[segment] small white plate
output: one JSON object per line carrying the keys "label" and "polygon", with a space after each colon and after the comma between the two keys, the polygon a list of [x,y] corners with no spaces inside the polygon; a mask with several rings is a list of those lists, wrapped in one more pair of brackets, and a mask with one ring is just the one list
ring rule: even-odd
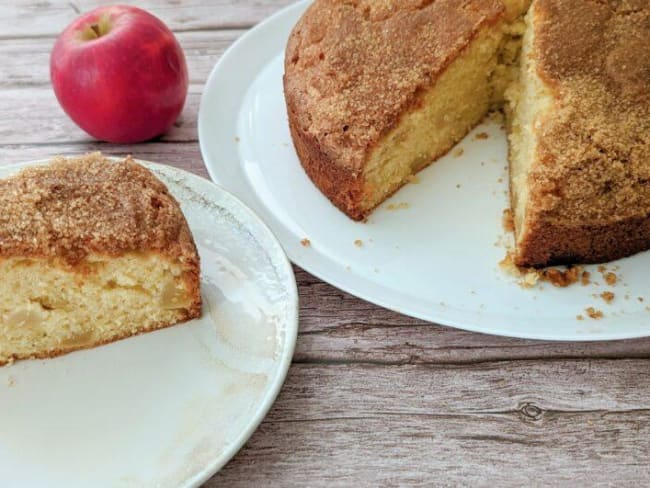
{"label": "small white plate", "polygon": [[[2,487],[187,487],[200,485],[222,467],[245,443],[266,414],[280,390],[292,357],[298,329],[298,297],[292,269],[279,244],[264,224],[235,197],[206,180],[174,168],[148,163],[141,163],[153,170],[179,201],[192,230],[202,261],[203,318],[98,348],[77,352],[51,360],[21,361],[0,369],[0,470]],[[44,162],[0,168],[2,178],[25,166]]]}
{"label": "small white plate", "polygon": [[[282,83],[284,50],[289,33],[310,2],[304,0],[284,10],[253,29],[232,46],[215,67],[205,88],[199,114],[199,135],[202,153],[212,178],[227,187],[255,209],[277,235],[292,261],[327,282],[369,301],[411,316],[474,331],[527,338],[562,340],[593,340],[629,338],[650,335],[650,282],[645,271],[650,267],[650,253],[644,253],[616,263],[622,282],[611,290],[618,296],[610,306],[597,296],[608,288],[594,266],[588,267],[598,285],[557,289],[548,284],[536,289],[521,289],[514,278],[504,274],[497,265],[505,256],[508,237],[502,227],[502,212],[508,205],[506,138],[496,119],[482,124],[452,152],[419,174],[420,184],[409,184],[374,212],[367,223],[354,223],[332,206],[303,173],[289,135]],[[584,309],[590,307],[604,311],[602,320],[589,319]],[[309,239],[311,246],[300,245],[302,239]],[[475,136],[485,132],[489,138]]]}

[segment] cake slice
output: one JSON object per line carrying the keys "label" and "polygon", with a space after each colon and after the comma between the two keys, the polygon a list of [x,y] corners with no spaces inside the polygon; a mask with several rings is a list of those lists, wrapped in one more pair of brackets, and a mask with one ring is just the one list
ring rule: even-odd
{"label": "cake slice", "polygon": [[47,166],[27,169],[12,177],[0,181],[0,365],[17,359],[51,357],[78,349],[92,347],[144,332],[162,328],[199,316],[201,307],[199,276],[199,258],[188,226],[178,204],[161,181],[129,157],[119,162],[109,161],[97,153],[74,159],[57,158]]}
{"label": "cake slice", "polygon": [[516,238],[515,263],[522,266],[545,266],[554,264],[603,262],[612,260],[650,248],[650,3],[645,0],[622,2],[614,0],[535,0],[528,14],[520,79],[509,91],[511,192]]}
{"label": "cake slice", "polygon": [[353,219],[361,220],[419,171],[447,152],[484,118],[488,111],[502,102],[505,87],[518,57],[521,17],[530,3],[526,0],[353,0],[316,0],[295,27],[288,42],[285,60],[284,89],[292,138],[302,165],[313,182],[340,209]]}

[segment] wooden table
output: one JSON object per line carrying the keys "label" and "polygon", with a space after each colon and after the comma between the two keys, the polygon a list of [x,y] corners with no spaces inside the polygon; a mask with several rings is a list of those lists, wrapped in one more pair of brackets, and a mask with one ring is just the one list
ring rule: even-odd
{"label": "wooden table", "polygon": [[[519,486],[526,484],[599,485],[645,485],[649,482],[650,430],[650,340],[603,343],[556,343],[515,340],[463,332],[418,321],[374,306],[340,291],[296,268],[301,300],[300,334],[293,365],[275,407],[244,449],[206,485],[210,487],[280,486],[284,487],[480,485]],[[249,28],[292,0],[143,0],[136,3],[163,19],[176,33],[188,59],[192,87],[182,118],[168,134],[154,142],[129,146],[111,145],[92,141],[65,116],[56,101],[49,83],[48,56],[56,35],[77,15],[101,3],[95,0],[16,0],[0,5],[0,164],[96,150],[118,155],[132,153],[138,157],[178,166],[207,177],[197,143],[197,114],[202,88],[209,72],[224,50]]]}

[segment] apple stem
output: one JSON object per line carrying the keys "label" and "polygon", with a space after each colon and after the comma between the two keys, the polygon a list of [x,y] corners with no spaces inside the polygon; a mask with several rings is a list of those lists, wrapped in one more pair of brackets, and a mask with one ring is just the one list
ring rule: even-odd
{"label": "apple stem", "polygon": [[101,34],[100,29],[98,24],[91,24],[90,27],[94,32],[97,38],[101,37]]}

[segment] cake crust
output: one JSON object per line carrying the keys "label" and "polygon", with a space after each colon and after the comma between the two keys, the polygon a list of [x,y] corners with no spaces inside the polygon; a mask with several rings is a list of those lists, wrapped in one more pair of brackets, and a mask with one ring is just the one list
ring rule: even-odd
{"label": "cake crust", "polygon": [[469,45],[483,27],[499,22],[507,14],[503,2],[496,0],[470,0],[462,3],[457,0],[412,0],[394,1],[372,0],[316,0],[292,31],[286,50],[284,86],[291,135],[301,163],[309,177],[336,206],[355,220],[363,219],[371,209],[363,208],[360,202],[364,191],[361,175],[370,153],[387,133],[399,123],[403,115],[418,107],[425,92]]}
{"label": "cake crust", "polygon": [[520,265],[542,266],[565,263],[609,261],[647,249],[650,245],[650,86],[650,7],[647,1],[536,0],[532,5],[532,27],[535,31],[535,52],[538,75],[553,95],[553,106],[547,117],[539,121],[534,129],[539,140],[534,163],[528,178],[529,194],[525,230],[518,243],[516,262]]}
{"label": "cake crust", "polygon": [[110,161],[97,152],[76,158],[56,158],[47,166],[26,169],[14,176],[0,181],[0,259],[12,257],[56,258],[71,266],[78,264],[89,254],[115,256],[128,252],[157,252],[173,257],[181,257],[189,262],[196,261],[196,249],[190,230],[177,202],[164,185],[150,171],[136,163],[130,156],[119,162]]}

